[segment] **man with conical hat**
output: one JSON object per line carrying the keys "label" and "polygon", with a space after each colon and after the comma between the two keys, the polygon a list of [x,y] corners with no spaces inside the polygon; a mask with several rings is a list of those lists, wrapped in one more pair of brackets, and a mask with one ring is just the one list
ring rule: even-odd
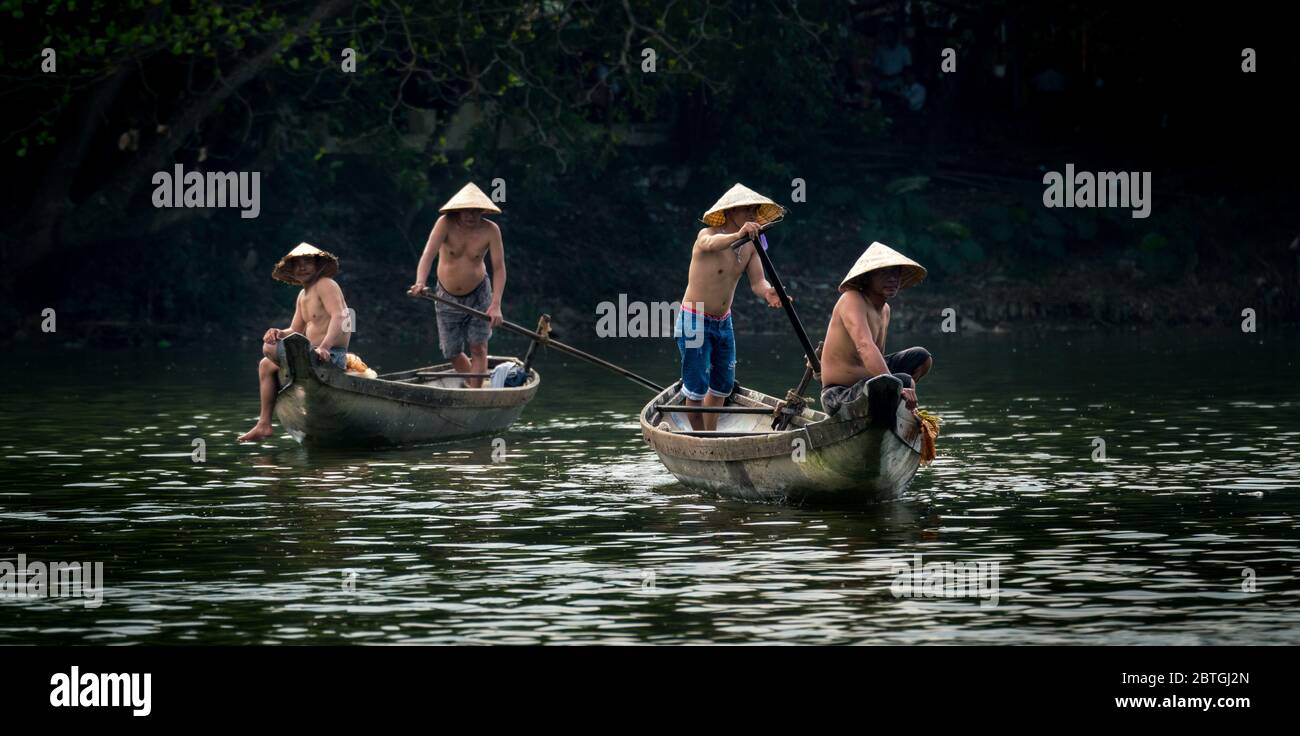
{"label": "man with conical hat", "polygon": [[933,364],[932,355],[923,347],[913,347],[886,355],[886,340],[891,314],[888,302],[902,289],[916,285],[926,277],[926,270],[916,262],[882,243],[874,242],[861,256],[839,286],[841,294],[832,312],[821,357],[822,406],[827,413],[833,415],[843,406],[860,397],[869,379],[887,373],[892,374],[902,382],[904,399],[911,410],[916,408],[916,382],[928,373]]}
{"label": "man with conical hat", "polygon": [[[440,216],[433,227],[418,265],[415,283],[409,288],[412,296],[425,292],[427,279],[435,258],[437,262],[435,295],[486,313],[491,317],[491,322],[441,302],[435,306],[441,352],[459,372],[485,373],[487,369],[488,343],[492,329],[503,322],[501,302],[506,279],[503,241],[499,227],[482,215],[502,212],[473,182],[467,184],[440,209]],[[481,387],[482,378],[472,378],[466,382],[469,387]],[[486,256],[491,258],[492,276],[489,280],[485,263]]]}
{"label": "man with conical hat", "polygon": [[[734,388],[736,353],[731,311],[737,284],[742,275],[747,275],[751,291],[773,308],[781,308],[781,302],[774,288],[765,278],[761,262],[755,253],[753,240],[735,249],[730,245],[744,236],[758,237],[759,227],[783,217],[784,209],[770,199],[737,183],[700,218],[706,227],[698,231],[693,247],[687,285],[675,328],[675,334],[681,356],[682,392],[687,406],[722,406]],[[695,430],[717,430],[717,413],[692,413],[687,415]]]}
{"label": "man with conical hat", "polygon": [[259,361],[260,409],[259,419],[253,428],[238,438],[240,442],[254,441],[272,436],[271,416],[279,386],[278,375],[279,365],[284,356],[283,340],[292,333],[302,333],[311,343],[317,359],[345,371],[350,332],[347,307],[341,289],[333,278],[339,269],[337,257],[304,241],[296,247],[276,264],[272,273],[274,279],[303,287],[297,297],[294,314],[290,326],[284,329],[272,327],[264,334],[262,348],[263,358]]}

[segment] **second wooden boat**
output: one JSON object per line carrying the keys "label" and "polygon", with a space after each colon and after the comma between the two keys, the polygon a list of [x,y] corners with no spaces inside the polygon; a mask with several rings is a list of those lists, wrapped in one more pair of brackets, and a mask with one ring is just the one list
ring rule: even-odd
{"label": "second wooden boat", "polygon": [[[540,387],[540,375],[530,368],[524,385],[504,388],[465,388],[449,363],[386,374],[373,379],[351,374],[316,360],[306,337],[295,334],[285,338],[285,358],[280,367],[281,386],[274,413],[283,428],[300,443],[308,446],[357,448],[423,444],[456,440],[504,431],[516,420]],[[515,358],[489,357],[489,370],[504,362],[523,363]]]}
{"label": "second wooden boat", "polygon": [[669,471],[687,486],[745,500],[772,502],[832,501],[837,502],[868,502],[894,499],[903,491],[919,467],[921,444],[919,421],[906,407],[901,397],[901,381],[887,374],[871,380],[862,396],[832,417],[805,407],[783,432],[770,429],[781,400],[754,390],[737,388],[725,405],[731,409],[720,413],[716,432],[692,431],[686,412],[676,409],[684,404],[679,381],[655,397],[640,413],[642,435]]}

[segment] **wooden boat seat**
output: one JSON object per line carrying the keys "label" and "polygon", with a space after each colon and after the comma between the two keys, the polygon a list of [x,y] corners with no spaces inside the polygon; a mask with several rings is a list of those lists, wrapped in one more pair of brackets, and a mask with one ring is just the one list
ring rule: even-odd
{"label": "wooden boat seat", "polygon": [[685,436],[702,437],[746,437],[773,434],[781,434],[774,430],[747,432],[749,431],[725,431],[717,430],[713,431],[693,430],[678,430],[674,433]]}

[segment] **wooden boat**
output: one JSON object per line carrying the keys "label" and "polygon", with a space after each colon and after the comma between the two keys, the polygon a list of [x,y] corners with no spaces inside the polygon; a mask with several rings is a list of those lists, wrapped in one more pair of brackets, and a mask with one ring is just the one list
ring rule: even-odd
{"label": "wooden boat", "polygon": [[[463,388],[463,376],[449,375],[455,370],[449,363],[386,374],[372,379],[345,372],[316,358],[306,337],[294,333],[285,339],[285,356],[280,367],[281,386],[274,409],[277,421],[302,445],[322,447],[375,447],[434,443],[490,434],[508,429],[536,393],[540,384],[540,375],[532,368],[524,385],[508,388]],[[521,362],[511,357],[489,357],[489,369],[504,362]]]}
{"label": "wooden boat", "polygon": [[899,496],[919,467],[921,443],[919,423],[902,401],[900,380],[885,374],[869,381],[865,393],[832,417],[807,407],[794,417],[785,432],[769,429],[780,401],[770,395],[738,387],[722,409],[716,432],[693,431],[686,413],[670,409],[684,404],[679,382],[661,392],[641,411],[640,420],[643,437],[671,473],[687,486],[742,500],[776,502],[830,501],[851,503],[889,500]]}

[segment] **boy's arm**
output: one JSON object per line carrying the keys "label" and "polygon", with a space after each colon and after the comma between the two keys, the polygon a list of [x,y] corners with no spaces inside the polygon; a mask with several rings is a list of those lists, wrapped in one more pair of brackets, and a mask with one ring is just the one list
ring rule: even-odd
{"label": "boy's arm", "polygon": [[756,295],[765,300],[769,307],[778,308],[782,306],[780,299],[774,287],[766,280],[761,262],[755,253],[751,253],[749,261],[746,267],[746,272],[749,279],[751,291]]}
{"label": "boy's arm", "polygon": [[413,295],[417,295],[426,288],[427,279],[433,264],[439,253],[441,244],[445,239],[447,228],[445,216],[440,216],[432,229],[421,257],[417,266],[417,273],[415,282],[409,291]]}
{"label": "boy's arm", "polygon": [[317,352],[323,361],[329,359],[329,349],[340,343],[346,319],[346,308],[341,289],[332,278],[323,278],[316,284],[316,291],[326,312],[329,316],[329,324],[325,335],[317,347]]}
{"label": "boy's arm", "polygon": [[882,312],[882,317],[881,336],[878,345],[879,351],[884,354],[891,314],[890,306],[886,303],[883,307]]}
{"label": "boy's arm", "polygon": [[264,343],[271,344],[283,339],[287,334],[295,332],[302,334],[306,328],[305,320],[302,316],[301,305],[302,293],[301,291],[295,301],[295,310],[289,327],[284,329],[272,328],[264,335]]}
{"label": "boy's arm", "polygon": [[851,301],[841,312],[841,319],[863,364],[873,376],[889,373],[888,367],[879,348],[876,344],[872,336],[864,298],[857,291],[846,291],[846,295]]}
{"label": "boy's arm", "polygon": [[758,237],[761,227],[756,223],[750,222],[741,227],[736,233],[713,233],[713,228],[705,228],[700,230],[697,236],[695,247],[707,252],[714,252],[726,249],[734,242],[742,237],[747,235],[754,238]]}
{"label": "boy's arm", "polygon": [[492,267],[492,301],[487,312],[491,319],[491,326],[496,327],[502,325],[503,319],[501,303],[507,275],[504,257],[503,241],[499,227],[492,223],[489,248]]}
{"label": "boy's arm", "polygon": [[[889,305],[885,304],[882,310],[881,323],[881,338],[878,346],[870,337],[870,329],[867,330],[866,338],[872,350],[879,360],[882,371],[876,375],[890,372],[883,356],[891,313]],[[912,410],[916,410],[917,402],[915,384],[910,388],[902,388],[901,394],[908,408]],[[864,355],[864,363],[874,371],[871,364],[866,362],[865,355],[856,335],[854,339],[860,355]]]}

